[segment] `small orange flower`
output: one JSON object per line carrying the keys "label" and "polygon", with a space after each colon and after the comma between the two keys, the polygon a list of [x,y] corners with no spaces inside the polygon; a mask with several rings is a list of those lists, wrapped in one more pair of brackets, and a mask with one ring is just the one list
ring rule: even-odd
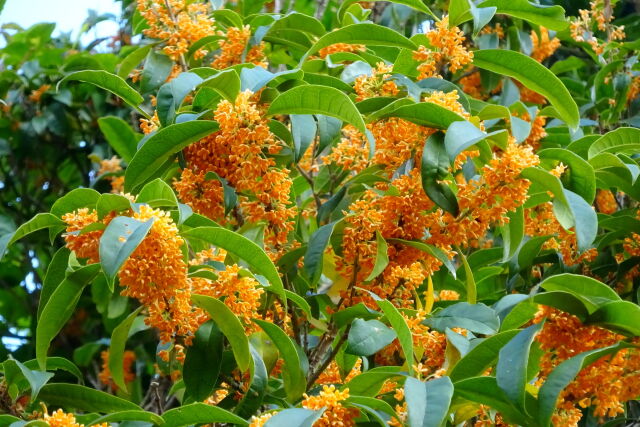
{"label": "small orange flower", "polygon": [[42,95],[50,89],[51,85],[47,84],[43,84],[45,85],[42,85],[37,89],[31,92],[29,96],[29,100],[35,103],[39,103],[41,100]]}
{"label": "small orange flower", "polygon": [[[109,350],[101,351],[102,365],[102,369],[98,375],[100,382],[110,387],[114,391],[118,391],[118,386],[113,381],[109,366]],[[136,375],[132,368],[136,358],[135,352],[128,350],[124,352],[123,361],[123,365],[124,379],[127,384],[134,381]]]}
{"label": "small orange flower", "polygon": [[599,211],[606,214],[610,215],[614,213],[618,210],[618,205],[616,201],[615,196],[613,192],[609,190],[598,190],[596,196],[596,205]]}
{"label": "small orange flower", "polygon": [[318,52],[319,56],[323,59],[330,55],[334,53],[344,52],[353,53],[357,53],[366,51],[366,46],[361,44],[335,43],[319,50]]}
{"label": "small orange flower", "polygon": [[336,390],[334,385],[327,386],[326,384],[317,396],[310,396],[305,393],[302,405],[305,409],[314,410],[324,409],[323,416],[314,423],[314,427],[348,427],[355,426],[355,420],[359,415],[359,410],[354,408],[347,408],[342,405],[342,402],[349,398],[349,388],[340,391]]}

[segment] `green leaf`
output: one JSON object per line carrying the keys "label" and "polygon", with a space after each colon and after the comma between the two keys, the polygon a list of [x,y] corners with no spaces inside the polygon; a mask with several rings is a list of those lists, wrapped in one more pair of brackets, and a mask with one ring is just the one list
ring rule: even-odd
{"label": "green leaf", "polygon": [[31,392],[30,395],[30,402],[34,402],[38,395],[41,389],[54,375],[53,373],[34,370],[32,370],[10,356],[10,357],[4,364],[10,363],[16,365],[22,374],[29,384]]}
{"label": "green leaf", "polygon": [[566,273],[552,276],[540,283],[540,287],[548,291],[564,291],[574,295],[583,302],[589,311],[591,313],[605,304],[615,301],[620,301],[620,297],[615,291],[605,284],[595,279],[586,276]]}
{"label": "green leaf", "polygon": [[467,296],[467,302],[472,305],[477,303],[477,288],[473,272],[466,257],[462,251],[458,249],[458,254],[463,265],[465,273],[465,284]]}
{"label": "green leaf", "polygon": [[162,417],[154,413],[140,410],[128,410],[126,411],[121,411],[109,414],[98,418],[92,421],[90,425],[97,425],[103,423],[126,421],[139,421],[151,423],[155,425],[164,425],[165,423]]}
{"label": "green leaf", "polygon": [[149,137],[141,148],[137,151],[126,170],[125,177],[125,192],[131,192],[141,185],[149,178],[174,154],[180,151],[187,146],[214,132],[218,129],[218,124],[213,121],[196,120],[172,125],[161,129]]}
{"label": "green leaf", "polygon": [[522,171],[521,175],[526,178],[536,183],[546,191],[550,191],[554,194],[553,207],[555,216],[563,227],[567,230],[574,226],[577,235],[578,249],[581,251],[588,250],[595,239],[597,232],[597,216],[594,209],[581,197],[569,190],[563,188],[562,184],[558,178],[543,170],[535,167],[529,167]]}
{"label": "green leaf", "polygon": [[466,379],[455,383],[455,395],[471,401],[486,405],[501,413],[507,422],[517,424],[524,426],[535,426],[535,423],[511,403],[503,391],[498,386],[495,377],[483,376]]}
{"label": "green leaf", "polygon": [[451,380],[455,382],[472,377],[482,375],[497,360],[500,349],[510,341],[520,331],[516,330],[509,330],[484,339],[474,347],[461,359],[457,362],[449,373]]}
{"label": "green leaf", "polygon": [[451,273],[454,278],[456,277],[456,268],[452,261],[449,258],[446,253],[437,247],[432,245],[417,241],[392,238],[387,240],[390,242],[399,243],[415,248],[427,253],[439,260],[447,269]]}
{"label": "green leaf", "polygon": [[377,320],[371,320],[355,319],[352,324],[348,334],[346,352],[352,354],[362,356],[371,356],[392,342],[396,337],[396,333],[391,329],[381,322]]}
{"label": "green leaf", "polygon": [[566,29],[569,23],[564,14],[564,9],[560,6],[549,6],[536,4],[526,0],[487,0],[480,3],[479,7],[497,7],[497,14],[501,14],[508,15],[528,21],[537,25],[543,26],[556,31],[560,31]]}
{"label": "green leaf", "polygon": [[145,59],[150,50],[154,47],[155,43],[151,43],[146,45],[138,47],[132,51],[120,62],[117,75],[123,79],[127,79],[132,71]]}
{"label": "green leaf", "polygon": [[483,304],[470,304],[466,302],[462,302],[449,306],[438,312],[431,317],[424,320],[423,323],[432,328],[444,333],[446,328],[452,329],[456,327],[464,328],[476,333],[488,335],[494,334],[498,331],[500,324],[499,320],[494,310]]}
{"label": "green leaf", "polygon": [[412,375],[413,371],[413,362],[414,358],[413,347],[413,340],[411,331],[406,323],[405,319],[395,306],[389,300],[376,300],[377,304],[384,313],[392,328],[396,333],[405,357],[409,374]]}
{"label": "green leaf", "polygon": [[112,332],[109,353],[109,358],[108,363],[113,381],[118,387],[121,390],[127,393],[127,386],[124,377],[124,372],[123,361],[126,343],[132,324],[142,309],[143,307],[141,306],[125,318]]}
{"label": "green leaf", "polygon": [[575,296],[575,294],[563,291],[552,291],[548,292],[543,292],[535,295],[531,300],[535,303],[557,308],[562,311],[567,312],[577,317],[583,322],[587,319],[589,312],[583,300]]}
{"label": "green leaf", "polygon": [[296,30],[311,34],[320,37],[326,33],[326,30],[321,22],[314,17],[293,11],[274,22],[267,34],[274,35],[284,30]]}
{"label": "green leaf", "polygon": [[283,376],[286,393],[288,398],[292,401],[296,401],[306,390],[306,380],[302,365],[301,356],[296,349],[295,345],[289,336],[275,324],[257,319],[253,319],[271,339],[277,348],[284,361]]}
{"label": "green leaf", "polygon": [[134,89],[126,83],[126,81],[117,75],[101,70],[84,70],[69,74],[57,83],[57,91],[62,84],[72,80],[90,83],[106,90],[121,98],[126,103],[134,108],[146,118],[150,117],[148,113],[143,110],[140,106],[144,101],[143,97]]}
{"label": "green leaf", "polygon": [[283,426],[292,427],[312,427],[317,420],[322,416],[324,409],[314,411],[302,408],[288,408],[279,412],[268,420],[264,425],[264,427],[279,427]]}
{"label": "green leaf", "polygon": [[156,179],[146,184],[140,191],[136,200],[137,203],[145,203],[155,208],[160,207],[167,207],[176,208],[178,205],[178,201],[174,192],[168,184],[160,178],[156,178]]}
{"label": "green leaf", "polygon": [[628,344],[621,342],[615,345],[581,353],[559,364],[549,375],[539,391],[538,397],[539,407],[538,420],[541,426],[546,427],[551,425],[551,420],[559,396],[562,391],[578,374],[583,368],[595,362],[599,359],[605,356],[616,353],[622,349],[628,347]]}
{"label": "green leaf", "polygon": [[357,23],[340,28],[325,35],[315,42],[311,48],[306,52],[304,58],[307,58],[321,49],[336,43],[363,44],[370,46],[390,46],[417,50],[417,46],[411,41],[399,33],[389,28],[371,23]]}
{"label": "green leaf", "polygon": [[38,323],[36,329],[36,356],[41,370],[45,370],[48,349],[51,342],[71,316],[85,286],[98,274],[100,267],[98,264],[92,264],[81,268],[68,274],[66,277],[52,293],[43,309]]}
{"label": "green leaf", "polygon": [[240,78],[236,70],[232,69],[221,71],[221,72],[205,80],[200,84],[199,88],[210,88],[214,90],[229,102],[234,102],[240,90],[241,83]]}
{"label": "green leaf", "polygon": [[182,374],[186,389],[184,396],[194,401],[203,401],[212,394],[217,382],[222,362],[223,344],[223,335],[218,327],[212,322],[205,322],[196,332],[192,346],[187,348],[186,356],[184,362]]}
{"label": "green leaf", "polygon": [[262,275],[269,281],[270,285],[267,289],[278,295],[286,309],[286,297],[283,284],[279,274],[274,264],[266,254],[259,246],[240,234],[234,232],[220,227],[197,227],[183,233],[184,237],[201,240],[225,250],[233,255],[245,260],[255,272]]}
{"label": "green leaf", "polygon": [[99,252],[101,266],[111,286],[116,275],[124,263],[144,239],[149,232],[154,222],[153,218],[144,222],[125,216],[118,216],[111,221],[108,225],[100,239]]}
{"label": "green leaf", "polygon": [[4,255],[8,246],[9,246],[25,236],[36,231],[49,228],[56,229],[64,229],[65,223],[57,217],[49,213],[39,213],[30,220],[19,227],[14,233],[5,235],[0,241],[0,260]]}
{"label": "green leaf", "polygon": [[194,403],[165,411],[162,416],[167,426],[176,427],[190,426],[195,424],[216,423],[226,423],[247,426],[248,422],[234,414],[218,407],[202,403]]}
{"label": "green leaf", "polygon": [[538,156],[542,159],[551,159],[558,160],[570,169],[563,175],[568,177],[568,188],[582,197],[589,204],[594,202],[596,190],[596,180],[594,168],[585,160],[576,154],[566,149],[560,148],[551,148],[538,151]]}
{"label": "green leaf", "polygon": [[304,268],[305,272],[311,280],[311,284],[316,284],[320,277],[322,272],[323,260],[324,253],[332,233],[337,222],[332,222],[319,228],[311,235],[304,258]]}
{"label": "green leaf", "polygon": [[[48,357],[46,360],[46,371],[63,370],[68,372],[75,376],[81,381],[83,380],[83,374],[75,364],[68,360],[62,357]],[[34,359],[27,361],[23,364],[28,368],[34,370],[39,368],[38,361]]]}
{"label": "green leaf", "polygon": [[96,210],[98,214],[98,218],[101,219],[112,212],[119,213],[126,210],[131,209],[131,201],[126,197],[122,195],[118,194],[104,193],[106,194],[101,194],[96,204]]}
{"label": "green leaf", "polygon": [[410,427],[440,427],[443,423],[449,411],[449,407],[454,391],[454,387],[449,377],[446,376],[423,382],[411,377],[407,378],[404,385],[404,394],[407,405],[408,417],[408,423]]}
{"label": "green leaf", "polygon": [[226,337],[232,348],[235,359],[239,369],[243,372],[247,370],[251,361],[251,356],[249,348],[249,342],[245,334],[244,327],[236,315],[220,300],[210,297],[202,295],[193,295],[192,299],[194,303],[206,311]]}
{"label": "green leaf", "polygon": [[297,86],[281,94],[273,101],[268,110],[267,114],[271,115],[286,114],[322,114],[342,120],[353,125],[364,134],[366,130],[365,124],[359,112],[354,104],[349,97],[339,90],[332,87],[316,85],[304,85]]}
{"label": "green leaf", "polygon": [[518,52],[499,49],[487,49],[474,51],[474,63],[477,67],[516,79],[528,88],[545,96],[556,109],[559,114],[569,127],[578,128],[580,116],[576,102],[559,78],[552,73],[543,65],[531,58]]}
{"label": "green leaf", "polygon": [[[434,13],[425,5],[423,1],[419,0],[393,0],[392,3],[401,4],[409,7],[417,11],[425,13],[431,17],[435,17]],[[342,22],[346,13],[348,8],[353,4],[357,3],[357,0],[344,0],[341,5],[338,11],[338,17],[340,22]]]}
{"label": "green leaf", "polygon": [[368,276],[364,281],[371,281],[381,274],[387,266],[389,262],[388,251],[388,247],[386,242],[379,231],[376,231],[376,235],[377,251],[376,255],[375,264],[372,270]]}
{"label": "green leaf", "polygon": [[156,110],[160,124],[164,127],[174,122],[176,113],[186,96],[195,89],[197,85],[201,83],[202,79],[196,74],[188,72],[183,72],[169,82],[162,85],[157,94],[157,103]]}
{"label": "green leaf", "polygon": [[81,208],[94,208],[101,194],[95,190],[86,188],[76,188],[58,199],[53,204],[50,211],[55,216],[60,217],[65,214],[69,213]]}
{"label": "green leaf", "polygon": [[290,114],[291,129],[294,145],[294,160],[298,163],[316,137],[317,129],[316,121],[314,119],[312,115],[304,114],[306,115]]}
{"label": "green leaf", "polygon": [[52,406],[56,406],[68,408],[73,408],[88,412],[95,412],[108,413],[132,410],[137,411],[141,410],[139,406],[131,402],[104,392],[83,386],[72,384],[48,384],[42,388],[38,398],[43,401]]}
{"label": "green leaf", "polygon": [[640,336],[640,308],[638,305],[628,301],[615,301],[604,304],[593,313],[589,317],[585,323],[590,324],[596,324],[608,329],[630,336],[635,337]]}
{"label": "green leaf", "polygon": [[381,118],[392,117],[398,117],[420,125],[440,129],[447,129],[453,122],[466,120],[461,116],[446,108],[431,102],[422,102],[401,106],[381,116]]}
{"label": "green leaf", "polygon": [[590,159],[601,153],[606,152],[617,154],[625,154],[632,155],[637,154],[640,150],[640,129],[628,127],[621,127],[605,134],[595,141],[588,149],[588,157]]}
{"label": "green leaf", "polygon": [[450,162],[453,162],[456,157],[465,150],[483,140],[487,138],[487,134],[483,132],[470,122],[464,121],[457,121],[452,123],[448,128],[444,138],[444,145]]}
{"label": "green leaf", "polygon": [[503,257],[502,261],[505,262],[509,261],[516,253],[519,248],[524,236],[525,229],[524,214],[524,210],[521,205],[513,212],[509,212],[507,215],[509,222],[502,227],[502,237],[504,248]]}
{"label": "green leaf", "polygon": [[229,185],[228,181],[213,171],[209,171],[205,175],[206,180],[214,179],[220,182],[222,186],[223,190],[223,198],[225,210],[224,211],[226,215],[233,210],[237,203],[238,198],[235,189]]}
{"label": "green leaf", "polygon": [[70,253],[71,253],[66,247],[62,247],[55,253],[50,262],[42,284],[37,314],[37,319],[39,319],[43,309],[51,295],[64,279],[67,271]]}
{"label": "green leaf", "polygon": [[140,136],[133,131],[130,125],[119,117],[111,116],[98,118],[98,123],[99,127],[109,144],[124,161],[129,163],[135,154],[140,137]]}
{"label": "green leaf", "polygon": [[513,338],[500,350],[496,370],[496,380],[499,387],[504,391],[506,396],[518,407],[524,410],[525,404],[525,389],[527,381],[527,369],[531,347],[535,337],[542,327],[543,323],[537,323],[521,331]]}
{"label": "green leaf", "polygon": [[421,166],[421,171],[422,185],[425,192],[434,203],[444,210],[455,216],[459,214],[459,208],[456,196],[452,191],[445,183],[441,182],[449,173],[450,162],[444,144],[444,137],[442,133],[438,132],[430,136],[425,143],[423,151]]}
{"label": "green leaf", "polygon": [[235,408],[235,412],[239,415],[247,418],[254,414],[262,406],[264,397],[267,390],[269,377],[265,364],[261,356],[253,346],[250,346],[250,349],[253,361],[253,369],[251,369],[253,376],[249,389],[242,399]]}

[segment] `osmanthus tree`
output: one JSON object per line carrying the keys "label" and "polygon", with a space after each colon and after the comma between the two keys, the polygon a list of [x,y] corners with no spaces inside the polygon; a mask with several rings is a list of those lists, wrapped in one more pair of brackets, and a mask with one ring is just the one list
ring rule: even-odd
{"label": "osmanthus tree", "polygon": [[[90,425],[410,426],[477,425],[567,426],[634,422],[634,401],[640,394],[640,353],[638,173],[640,82],[638,20],[629,19],[628,4],[597,0],[569,19],[560,6],[542,6],[523,0],[453,1],[431,7],[419,0],[388,2],[333,2],[139,0],[129,5],[132,32],[143,36],[110,68],[91,56],[57,82],[57,93],[80,91],[128,105],[131,110],[96,120],[115,157],[105,150],[97,181],[109,187],[78,186],[57,199],[48,213],[41,213],[0,237],[1,249],[17,252],[46,228],[55,250],[42,281],[30,356],[7,359],[1,366],[0,419],[5,424],[65,426]],[[79,326],[100,334],[73,350],[64,339]],[[624,28],[614,18],[617,9],[631,25]]]}

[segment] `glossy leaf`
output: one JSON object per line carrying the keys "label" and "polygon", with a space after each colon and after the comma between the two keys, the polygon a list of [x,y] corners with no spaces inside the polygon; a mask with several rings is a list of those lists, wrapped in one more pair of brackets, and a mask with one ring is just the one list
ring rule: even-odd
{"label": "glossy leaf", "polygon": [[228,340],[232,348],[235,359],[239,369],[244,372],[248,369],[251,361],[251,356],[249,348],[249,343],[244,331],[244,327],[236,315],[221,301],[212,297],[201,295],[193,295],[192,299],[196,304],[207,312]]}
{"label": "glossy leaf", "polygon": [[248,426],[248,422],[236,415],[230,412],[216,406],[212,406],[204,403],[194,403],[171,409],[163,413],[162,416],[167,426],[178,427],[190,426],[195,424],[218,423],[227,423],[244,426]]}
{"label": "glossy leaf", "polygon": [[408,417],[408,423],[410,427],[438,427],[442,425],[448,413],[454,390],[454,387],[449,377],[446,376],[423,382],[411,377],[406,378],[404,388],[404,394],[407,405]]}
{"label": "glossy leaf", "polygon": [[240,234],[220,227],[198,227],[182,233],[185,237],[193,239],[198,239],[217,247],[221,248],[234,255],[246,261],[255,272],[261,274],[269,281],[270,285],[268,289],[278,295],[286,308],[286,297],[283,284],[279,274],[275,266],[263,250],[259,246]]}
{"label": "glossy leaf", "polygon": [[293,88],[279,95],[271,104],[267,113],[270,115],[287,114],[322,114],[339,119],[343,121],[351,124],[364,133],[366,130],[364,122],[359,112],[349,97],[339,90],[332,87],[316,85],[301,85]]}
{"label": "glossy leaf", "polygon": [[514,78],[519,81],[528,88],[545,96],[556,109],[568,126],[574,128],[578,126],[580,115],[575,101],[563,83],[545,67],[530,57],[514,51],[497,49],[488,49],[474,51],[474,65],[483,69]]}
{"label": "glossy leaf", "polygon": [[470,304],[466,302],[461,302],[456,304],[449,306],[423,321],[428,326],[439,331],[444,332],[446,328],[452,329],[456,327],[467,329],[475,333],[484,334],[495,334],[499,328],[500,322],[494,310],[483,304]]}
{"label": "glossy leaf", "polygon": [[137,134],[132,130],[130,125],[119,117],[111,116],[98,118],[98,124],[108,143],[125,162],[129,163],[135,154],[139,140],[139,134]]}
{"label": "glossy leaf", "polygon": [[124,378],[124,372],[123,361],[126,343],[129,336],[129,332],[134,321],[142,309],[144,307],[139,307],[125,318],[113,331],[111,338],[108,363],[113,381],[118,387],[120,390],[127,391],[127,385]]}
{"label": "glossy leaf", "polygon": [[377,304],[384,313],[392,328],[396,333],[402,349],[406,362],[407,360],[408,370],[410,374],[413,372],[413,361],[414,357],[413,346],[413,341],[412,334],[404,318],[395,306],[389,300],[376,300]]}
{"label": "glossy leaf", "polygon": [[306,389],[306,380],[300,355],[296,349],[292,339],[281,329],[276,325],[272,323],[255,319],[254,320],[271,339],[277,348],[284,361],[283,375],[285,387],[288,398],[294,401],[299,398]]}
{"label": "glossy leaf", "polygon": [[148,113],[141,109],[140,106],[144,100],[142,96],[130,86],[120,77],[103,70],[84,70],[69,74],[62,79],[58,84],[58,90],[62,84],[71,81],[80,81],[90,83],[108,91],[121,98],[126,103],[134,108],[145,117],[149,118]]}
{"label": "glossy leaf", "polygon": [[124,263],[144,239],[151,229],[154,219],[152,218],[146,221],[142,222],[130,217],[120,216],[111,220],[100,239],[99,251],[100,257],[100,264],[109,281],[112,283],[116,275]]}
{"label": "glossy leaf", "polygon": [[70,407],[89,412],[96,412],[107,413],[132,410],[137,411],[141,410],[139,406],[131,402],[121,398],[95,389],[73,384],[47,384],[41,389],[39,397],[42,401],[46,402],[52,406]]}
{"label": "glossy leaf", "polygon": [[315,42],[311,48],[305,53],[305,58],[317,52],[321,49],[336,43],[340,43],[361,44],[379,46],[391,46],[416,50],[417,46],[411,41],[399,33],[391,29],[370,23],[357,23],[340,28],[332,32],[328,33]]}
{"label": "glossy leaf", "polygon": [[158,131],[149,137],[144,144],[136,153],[126,170],[125,177],[125,191],[130,192],[134,190],[142,184],[148,179],[172,156],[190,144],[214,132],[218,129],[218,123],[211,121],[202,121],[197,120],[171,125]]}
{"label": "glossy leaf", "polygon": [[525,404],[525,389],[527,381],[527,368],[532,344],[535,337],[542,327],[543,323],[537,323],[521,331],[513,338],[500,350],[496,370],[496,381],[499,387],[504,391],[506,396],[519,408],[524,408]]}
{"label": "glossy leaf", "polygon": [[377,249],[374,267],[370,273],[364,281],[371,281],[381,274],[387,266],[389,262],[388,251],[388,246],[385,240],[378,230],[376,233],[376,245]]}
{"label": "glossy leaf", "polygon": [[41,370],[45,370],[48,349],[51,342],[71,316],[85,286],[98,274],[100,267],[98,264],[90,264],[68,274],[64,280],[52,293],[43,309],[38,323],[36,329],[36,357]]}
{"label": "glossy leaf", "polygon": [[346,351],[348,353],[363,356],[371,356],[392,342],[396,337],[396,333],[391,329],[378,320],[371,320],[355,319],[352,324],[348,335]]}

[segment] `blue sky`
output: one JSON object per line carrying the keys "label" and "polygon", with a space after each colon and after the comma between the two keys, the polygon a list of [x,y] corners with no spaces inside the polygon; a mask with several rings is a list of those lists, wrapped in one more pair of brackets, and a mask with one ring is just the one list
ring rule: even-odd
{"label": "blue sky", "polygon": [[[65,32],[72,31],[74,36],[87,16],[87,11],[92,8],[100,13],[112,13],[119,16],[121,3],[113,0],[7,0],[6,5],[0,15],[0,24],[14,22],[22,26],[27,27],[38,22],[56,22],[57,30]],[[114,22],[102,22],[89,35],[90,40],[98,37],[107,36],[115,34],[117,27]]]}

